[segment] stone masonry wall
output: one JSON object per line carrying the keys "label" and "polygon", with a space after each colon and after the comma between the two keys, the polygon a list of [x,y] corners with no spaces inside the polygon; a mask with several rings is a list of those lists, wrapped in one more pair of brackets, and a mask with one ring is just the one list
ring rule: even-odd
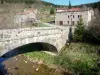
{"label": "stone masonry wall", "polygon": [[0,55],[2,55],[9,51],[10,50],[11,50],[26,44],[39,42],[48,43],[55,46],[57,48],[58,52],[59,52],[61,48],[65,45],[66,41],[68,38],[68,34],[69,28],[59,27],[43,27],[41,28],[33,28],[17,29],[12,29],[4,30],[0,30]]}

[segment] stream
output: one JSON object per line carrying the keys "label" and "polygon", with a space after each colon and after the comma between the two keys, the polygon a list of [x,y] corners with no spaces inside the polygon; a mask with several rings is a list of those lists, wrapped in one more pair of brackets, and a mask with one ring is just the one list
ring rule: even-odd
{"label": "stream", "polygon": [[6,58],[0,58],[0,63],[1,61],[0,66],[0,75],[72,75],[68,73],[63,71],[63,70],[58,69],[50,68],[46,65],[42,63],[43,64],[39,64],[38,62],[31,61],[28,59],[26,59],[28,58],[23,55],[18,55],[16,56],[8,59]]}

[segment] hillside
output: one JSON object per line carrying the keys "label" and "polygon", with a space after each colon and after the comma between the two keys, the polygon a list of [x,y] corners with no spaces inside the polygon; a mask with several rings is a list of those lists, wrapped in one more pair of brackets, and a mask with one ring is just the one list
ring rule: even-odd
{"label": "hillside", "polygon": [[91,7],[95,9],[96,8],[100,9],[100,0],[99,2],[89,3],[90,4],[85,4],[86,6]]}
{"label": "hillside", "polygon": [[[4,1],[3,4],[4,2],[9,3],[19,3],[32,4],[36,4],[40,3],[46,6],[52,6],[57,8],[60,7],[66,7],[68,5],[58,5],[48,2],[43,1],[41,0],[1,0],[1,2],[2,4],[2,1]],[[86,5],[87,7],[91,7],[95,9],[96,8],[98,8],[100,11],[100,1],[92,3],[78,5],[72,6],[73,7],[83,7],[81,6]]]}
{"label": "hillside", "polygon": [[[38,19],[39,20],[43,22],[51,22],[55,20],[55,14],[51,15],[50,13],[50,9],[53,8],[55,12],[56,10],[56,8],[65,8],[68,6],[60,5],[56,5],[52,3],[47,2],[40,0],[1,0],[1,3],[4,3],[2,4],[0,4],[0,15],[2,18],[0,20],[0,29],[4,29],[13,28],[22,27],[17,25],[14,25],[14,19],[13,19],[15,15],[17,12],[21,12],[27,9],[31,9],[31,8],[39,10],[38,11],[37,17]],[[85,4],[86,6],[94,8],[98,8],[100,11],[100,2],[94,2],[96,3]],[[82,5],[78,5],[76,6],[71,6],[74,7],[82,7]]]}
{"label": "hillside", "polygon": [[100,11],[100,1],[92,3],[91,3],[78,5],[74,6],[75,7],[81,7],[79,8],[83,7],[83,5],[87,6],[88,7],[92,7],[93,9],[98,8]]}
{"label": "hillside", "polygon": [[[20,3],[31,4],[35,4],[40,3],[47,6],[62,7],[62,5],[56,5],[52,3],[43,1],[41,0],[4,0],[5,3]],[[2,1],[1,2],[2,4]]]}

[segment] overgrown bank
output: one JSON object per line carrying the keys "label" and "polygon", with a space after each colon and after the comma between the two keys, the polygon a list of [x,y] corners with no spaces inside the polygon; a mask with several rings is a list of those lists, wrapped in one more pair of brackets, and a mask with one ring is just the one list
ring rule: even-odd
{"label": "overgrown bank", "polygon": [[93,74],[97,75],[100,74],[100,72],[99,74],[100,70],[99,66],[96,65],[98,65],[98,61],[100,61],[99,58],[99,57],[96,52],[97,52],[97,49],[100,48],[99,46],[87,44],[85,43],[71,43],[71,45],[66,47],[67,48],[63,51],[61,53],[57,58],[55,61],[56,61],[56,63],[64,68],[72,71],[74,75],[95,75]]}
{"label": "overgrown bank", "polygon": [[36,58],[44,60],[45,63],[49,64],[53,64],[58,65],[62,67],[67,71],[71,71],[73,74],[74,75],[95,75],[93,74],[98,75],[100,74],[100,69],[98,65],[99,65],[99,60],[100,62],[99,55],[97,55],[97,51],[100,47],[100,46],[90,44],[82,43],[72,43],[68,46],[67,46],[65,50],[61,50],[63,51],[57,56],[51,56],[43,52],[35,52],[26,54],[26,56],[33,58],[37,59]]}

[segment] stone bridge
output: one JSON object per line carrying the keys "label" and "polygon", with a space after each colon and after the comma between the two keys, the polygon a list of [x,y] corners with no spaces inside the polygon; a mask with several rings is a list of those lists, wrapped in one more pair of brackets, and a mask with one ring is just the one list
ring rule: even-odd
{"label": "stone bridge", "polygon": [[56,47],[57,51],[59,52],[61,49],[65,44],[68,39],[68,37],[69,27],[37,27],[35,28],[28,28],[20,29],[22,28],[18,29],[14,29],[0,30],[0,56],[1,56],[10,51],[16,48],[27,44],[39,42],[46,43],[48,43]]}

